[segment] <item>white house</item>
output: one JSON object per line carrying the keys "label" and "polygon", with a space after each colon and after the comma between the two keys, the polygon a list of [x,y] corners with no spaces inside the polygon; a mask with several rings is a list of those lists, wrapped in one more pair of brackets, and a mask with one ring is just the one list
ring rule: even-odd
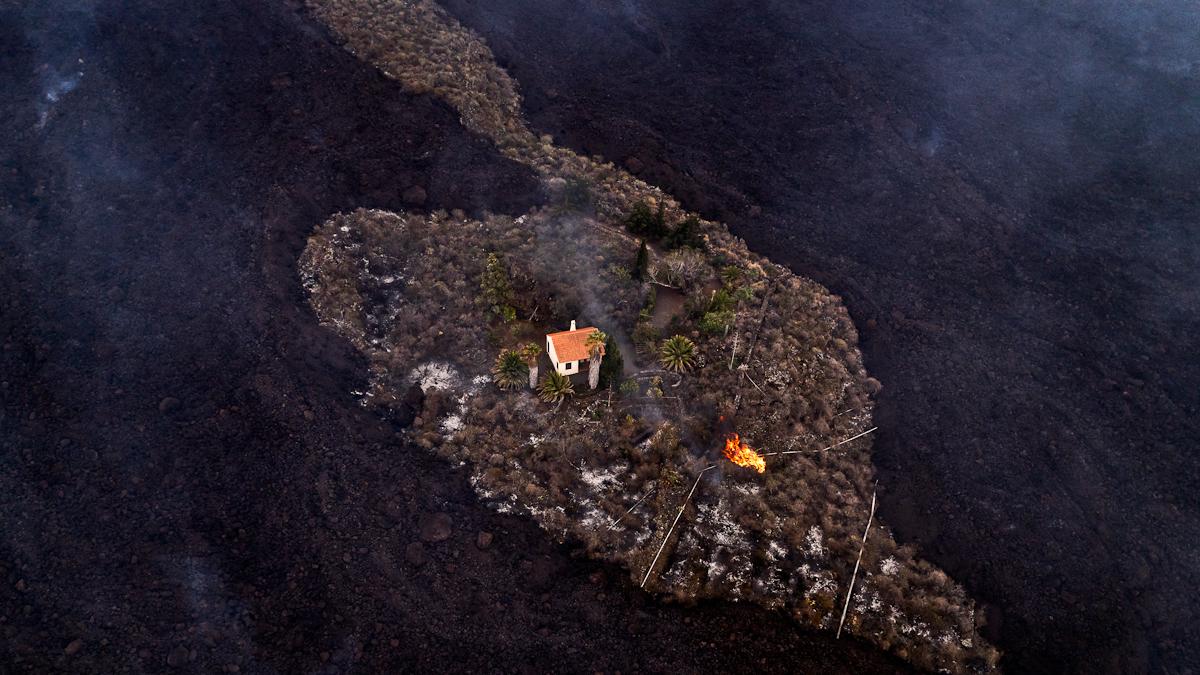
{"label": "white house", "polygon": [[[580,372],[581,363],[586,362],[590,359],[589,348],[587,344],[588,337],[599,330],[593,327],[576,328],[576,322],[572,320],[569,330],[553,333],[546,335],[546,352],[552,364],[557,372],[563,375],[572,375]],[[601,354],[604,354],[603,345],[600,346]]]}

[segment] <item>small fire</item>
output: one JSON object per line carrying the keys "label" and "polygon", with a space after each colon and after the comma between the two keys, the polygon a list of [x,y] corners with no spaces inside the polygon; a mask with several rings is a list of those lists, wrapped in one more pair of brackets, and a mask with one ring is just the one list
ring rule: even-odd
{"label": "small fire", "polygon": [[735,464],[745,467],[752,467],[759,473],[765,473],[765,458],[754,450],[746,443],[742,441],[737,433],[730,433],[727,437],[724,450],[724,456]]}

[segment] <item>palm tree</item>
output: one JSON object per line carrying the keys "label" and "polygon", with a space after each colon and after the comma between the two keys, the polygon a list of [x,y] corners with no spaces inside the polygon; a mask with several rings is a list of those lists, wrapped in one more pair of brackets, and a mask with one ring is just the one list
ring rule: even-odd
{"label": "palm tree", "polygon": [[604,347],[608,337],[603,331],[596,330],[589,335],[585,343],[590,356],[588,383],[590,389],[596,389],[599,383],[600,367],[604,353]]}
{"label": "palm tree", "polygon": [[529,387],[534,390],[537,387],[538,377],[538,358],[542,352],[542,348],[538,344],[530,342],[523,346],[520,350],[520,354],[529,371]]}
{"label": "palm tree", "polygon": [[527,367],[519,352],[512,350],[504,350],[499,355],[492,369],[493,379],[501,389],[513,389],[519,386],[525,378]]}
{"label": "palm tree", "polygon": [[560,405],[569,396],[574,394],[573,386],[569,378],[561,374],[553,369],[539,387],[539,394],[543,401],[550,402],[556,402]]}
{"label": "palm tree", "polygon": [[681,335],[676,335],[663,341],[660,350],[660,362],[664,368],[680,373],[687,372],[693,367],[695,359],[695,344],[689,339]]}

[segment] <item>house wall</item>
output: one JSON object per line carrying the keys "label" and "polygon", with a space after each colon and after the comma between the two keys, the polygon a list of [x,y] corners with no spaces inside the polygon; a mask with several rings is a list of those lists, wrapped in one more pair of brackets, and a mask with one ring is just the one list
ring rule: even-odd
{"label": "house wall", "polygon": [[[546,353],[555,369],[560,375],[570,375],[578,373],[580,367],[578,361],[560,363],[552,341],[547,335],[546,342]],[[574,329],[574,321],[571,328]]]}

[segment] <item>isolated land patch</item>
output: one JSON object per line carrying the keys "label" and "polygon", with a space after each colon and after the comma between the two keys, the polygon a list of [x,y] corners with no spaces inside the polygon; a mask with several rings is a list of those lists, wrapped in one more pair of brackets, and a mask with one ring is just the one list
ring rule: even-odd
{"label": "isolated land patch", "polygon": [[[638,240],[577,212],[548,208],[517,218],[490,215],[476,221],[461,214],[401,214],[362,210],[336,216],[315,231],[300,261],[305,284],[318,317],[349,340],[369,358],[372,384],[362,399],[383,412],[408,404],[413,386],[424,391],[409,434],[414,443],[466,467],[477,494],[500,511],[528,514],[557,539],[581,542],[591,555],[626,566],[635,582],[684,601],[710,597],[747,600],[789,612],[807,626],[836,629],[867,517],[874,473],[869,453],[870,392],[876,385],[863,368],[853,325],[840,302],[826,290],[746,251],[739,241],[709,237],[704,250],[651,252],[646,278],[674,278],[689,301],[661,334],[651,319],[655,283],[633,277]],[[926,668],[958,670],[993,667],[997,653],[978,637],[974,605],[958,585],[876,525],[868,539],[845,628]],[[610,349],[633,368],[615,370],[592,391],[583,372],[562,402],[544,401],[523,374],[511,390],[498,387],[493,369],[502,355],[539,341],[574,318],[594,324],[631,347]],[[510,286],[513,318],[500,317],[484,300],[489,260],[501,260]],[[765,473],[732,464],[721,456],[726,434],[734,429],[765,456]],[[690,367],[679,373],[663,368],[662,346],[668,334],[682,335],[694,346]],[[707,325],[714,302],[732,302],[725,327]],[[682,276],[672,276],[672,263],[680,254],[696,261]],[[543,385],[549,368],[543,354],[538,362]]]}
{"label": "isolated land patch", "polygon": [[[541,175],[556,205],[515,218],[488,215],[476,220],[459,213],[403,214],[361,210],[336,216],[317,228],[301,258],[301,272],[318,318],[349,340],[370,359],[372,382],[363,402],[388,412],[412,404],[414,386],[423,394],[409,434],[416,443],[469,468],[475,491],[501,511],[527,513],[556,537],[583,542],[591,555],[623,564],[644,587],[685,600],[714,597],[748,600],[784,610],[814,628],[836,629],[869,514],[874,472],[870,459],[870,397],[878,386],[862,366],[855,329],[837,296],[752,253],[722,226],[685,213],[670,196],[600,159],[583,157],[529,131],[522,118],[516,84],[496,65],[488,47],[431,1],[309,0],[309,5],[355,53],[414,91],[433,93],[457,108],[465,125]],[[961,672],[993,670],[999,654],[977,634],[981,618],[961,587],[895,540],[878,519],[868,538],[847,613],[846,630],[925,668]],[[609,333],[608,351],[628,360],[592,391],[583,380],[547,403],[514,378],[517,352],[575,319]],[[763,474],[721,459],[726,434],[735,431],[767,458]],[[681,309],[654,317],[655,288],[684,295]],[[686,342],[686,366],[667,371],[666,343],[676,334]],[[523,360],[546,375],[545,356]]]}

